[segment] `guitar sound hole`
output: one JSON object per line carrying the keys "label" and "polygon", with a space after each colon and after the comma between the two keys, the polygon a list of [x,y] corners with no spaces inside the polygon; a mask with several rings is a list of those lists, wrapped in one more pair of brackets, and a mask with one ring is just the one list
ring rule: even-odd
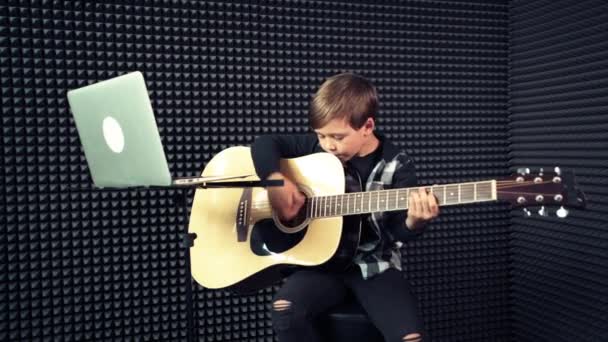
{"label": "guitar sound hole", "polygon": [[299,227],[298,226],[305,222],[306,218],[306,203],[305,203],[296,215],[295,217],[288,221],[281,221],[282,224],[289,228]]}
{"label": "guitar sound hole", "polygon": [[260,256],[266,256],[275,253],[281,253],[290,249],[299,243],[305,236],[307,229],[307,227],[296,233],[290,234],[285,233],[278,229],[272,219],[267,219],[259,221],[255,224],[252,230],[250,242],[250,247],[253,253]]}

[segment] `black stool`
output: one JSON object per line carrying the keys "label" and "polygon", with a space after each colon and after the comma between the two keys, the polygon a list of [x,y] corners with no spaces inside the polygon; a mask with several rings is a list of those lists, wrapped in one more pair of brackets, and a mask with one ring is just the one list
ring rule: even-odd
{"label": "black stool", "polygon": [[383,336],[369,320],[361,305],[353,299],[349,299],[328,311],[328,312],[320,317],[319,325],[324,338],[329,342],[384,342]]}

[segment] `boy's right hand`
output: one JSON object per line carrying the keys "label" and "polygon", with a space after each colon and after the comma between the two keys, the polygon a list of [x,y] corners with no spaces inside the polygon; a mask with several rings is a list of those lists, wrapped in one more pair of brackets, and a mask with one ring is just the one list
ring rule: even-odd
{"label": "boy's right hand", "polygon": [[290,221],[291,219],[295,218],[297,214],[305,202],[305,197],[299,190],[296,185],[292,181],[285,177],[279,172],[274,172],[266,179],[273,180],[283,180],[285,184],[281,187],[277,186],[269,187],[267,191],[269,200],[272,207],[282,222]]}

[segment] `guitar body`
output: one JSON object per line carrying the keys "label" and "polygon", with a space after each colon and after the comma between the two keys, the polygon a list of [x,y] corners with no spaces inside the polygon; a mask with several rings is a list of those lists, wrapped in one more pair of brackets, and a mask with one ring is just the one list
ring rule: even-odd
{"label": "guitar body", "polygon": [[[224,288],[235,292],[244,293],[255,291],[279,281],[295,267],[322,267],[334,270],[344,268],[352,261],[359,242],[360,232],[359,216],[331,217],[312,219],[299,232],[285,232],[276,226],[265,188],[212,188],[196,190],[193,202],[189,226],[189,232],[197,235],[191,250],[192,277],[202,286],[213,289]],[[320,153],[292,159],[281,160],[281,172],[310,195],[319,196],[344,194],[345,182],[343,169],[339,160],[330,154]],[[205,167],[202,176],[235,176],[256,174],[248,147],[231,147],[217,154]],[[241,180],[258,180],[255,175]]]}

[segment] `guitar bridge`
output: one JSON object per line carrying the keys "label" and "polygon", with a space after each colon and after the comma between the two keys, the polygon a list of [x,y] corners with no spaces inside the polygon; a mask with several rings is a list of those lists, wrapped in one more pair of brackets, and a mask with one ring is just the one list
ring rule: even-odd
{"label": "guitar bridge", "polygon": [[251,210],[252,188],[244,188],[243,192],[239,201],[236,219],[235,222],[236,222],[237,240],[239,242],[246,242],[248,233],[249,219]]}

